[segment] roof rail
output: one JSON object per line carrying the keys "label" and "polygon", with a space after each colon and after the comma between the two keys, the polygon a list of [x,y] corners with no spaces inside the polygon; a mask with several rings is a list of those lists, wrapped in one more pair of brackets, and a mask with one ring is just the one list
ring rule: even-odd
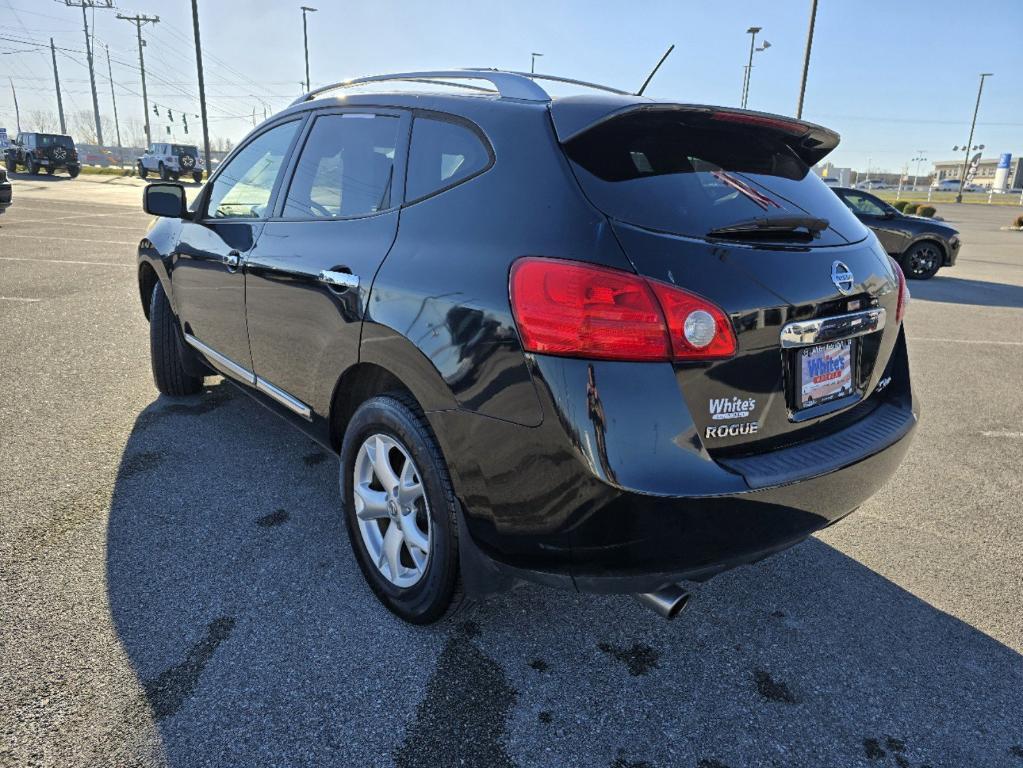
{"label": "roof rail", "polygon": [[401,73],[367,76],[338,82],[317,88],[297,98],[290,107],[308,101],[326,92],[380,82],[399,81],[429,83],[462,88],[485,93],[494,93],[490,88],[449,81],[456,80],[482,80],[490,83],[500,97],[535,102],[550,102],[550,95],[534,81],[539,80],[558,82],[583,86],[622,95],[631,95],[627,92],[597,84],[557,76],[482,68],[468,68],[457,70],[439,70]]}

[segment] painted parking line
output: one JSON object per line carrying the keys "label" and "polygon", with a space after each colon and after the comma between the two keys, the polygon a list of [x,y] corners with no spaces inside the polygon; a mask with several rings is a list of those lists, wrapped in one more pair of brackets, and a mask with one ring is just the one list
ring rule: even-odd
{"label": "painted parking line", "polygon": [[985,344],[988,345],[1019,346],[1023,347],[1023,341],[1012,341],[981,339],[963,339],[951,338],[929,337],[907,337],[910,342],[930,342],[955,343],[977,345]]}
{"label": "painted parking line", "polygon": [[33,258],[11,257],[6,257],[0,256],[0,261],[10,261],[40,263],[65,264],[99,266],[126,267],[135,268],[135,264],[72,260]]}
{"label": "painted parking line", "polygon": [[138,245],[137,241],[121,241],[105,240],[85,239],[78,237],[67,237],[28,235],[17,234],[4,231],[0,236],[0,240],[8,237],[38,240],[47,240],[68,242],[121,245],[134,246]]}
{"label": "painted parking line", "polygon": [[1003,431],[983,431],[981,434],[986,437],[1005,438],[1016,438],[1018,439],[1023,438],[1023,432]]}
{"label": "painted parking line", "polygon": [[38,298],[16,297],[12,297],[0,296],[0,301],[16,302],[31,303],[36,303],[42,300]]}

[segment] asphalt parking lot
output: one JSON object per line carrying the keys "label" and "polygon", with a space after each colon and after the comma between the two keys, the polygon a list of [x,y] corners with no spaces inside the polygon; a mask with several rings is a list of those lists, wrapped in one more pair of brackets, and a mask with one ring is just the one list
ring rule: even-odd
{"label": "asphalt parking lot", "polygon": [[927,283],[915,282],[907,323],[912,368],[924,415],[914,445],[895,479],[851,518],[781,555],[700,585],[686,613],[670,624],[628,599],[578,595],[529,586],[464,609],[452,622],[425,629],[406,626],[384,611],[365,584],[350,551],[339,513],[336,460],[226,383],[211,378],[202,397],[178,400],[158,396],[150,377],[147,327],[136,290],[134,249],[146,226],[135,181],[16,180],[14,204],[0,225],[0,766],[595,766],[622,768],[785,766],[1023,766],[1023,397],[1023,233],[1002,231],[1015,209],[939,205],[939,214],[963,231],[959,265]]}

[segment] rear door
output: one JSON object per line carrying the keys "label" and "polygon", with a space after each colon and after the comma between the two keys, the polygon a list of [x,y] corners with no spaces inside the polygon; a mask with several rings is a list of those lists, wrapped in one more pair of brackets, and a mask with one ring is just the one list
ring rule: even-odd
{"label": "rear door", "polygon": [[287,184],[254,252],[246,263],[246,298],[249,339],[258,388],[300,416],[327,415],[335,382],[344,369],[357,362],[362,319],[374,276],[396,237],[402,193],[410,117],[406,112],[382,109],[355,109],[318,112],[309,122]]}
{"label": "rear door", "polygon": [[270,206],[280,182],[284,162],[299,133],[302,121],[294,119],[268,128],[252,138],[232,155],[211,181],[197,218],[193,220],[184,220],[170,270],[174,305],[188,342],[201,351],[219,370],[249,383],[254,383],[246,326],[243,263],[255,244],[270,212]]}

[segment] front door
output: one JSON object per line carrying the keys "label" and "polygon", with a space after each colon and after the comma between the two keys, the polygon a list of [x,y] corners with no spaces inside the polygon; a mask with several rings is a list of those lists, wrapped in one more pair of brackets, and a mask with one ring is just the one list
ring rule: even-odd
{"label": "front door", "polygon": [[198,349],[222,372],[252,383],[252,363],[247,336],[245,314],[245,288],[243,263],[255,244],[265,223],[285,158],[297,135],[301,120],[292,120],[264,131],[239,150],[216,175],[194,221],[184,220],[170,272],[174,305],[188,342]]}
{"label": "front door", "polygon": [[900,229],[889,215],[889,209],[879,198],[863,192],[855,191],[844,191],[841,196],[843,200],[863,222],[874,232],[885,251],[890,254],[899,254],[905,248],[905,238]]}
{"label": "front door", "polygon": [[267,222],[254,252],[246,262],[246,303],[249,338],[258,389],[305,418],[327,415],[334,385],[343,370],[357,362],[362,319],[373,278],[395,239],[403,186],[404,155],[408,142],[409,115],[387,110],[336,110],[319,113],[307,126],[305,138],[288,185],[283,188],[276,206],[277,216]]}

